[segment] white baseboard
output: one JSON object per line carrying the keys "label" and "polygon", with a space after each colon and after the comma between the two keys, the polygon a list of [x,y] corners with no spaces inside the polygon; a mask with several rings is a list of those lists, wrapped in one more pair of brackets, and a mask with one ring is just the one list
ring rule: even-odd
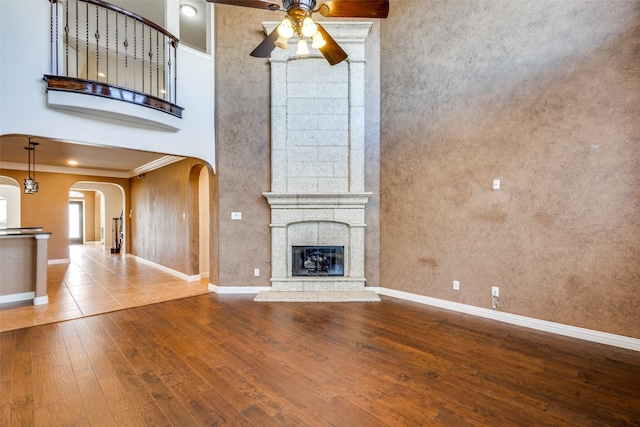
{"label": "white baseboard", "polygon": [[257,294],[261,291],[265,290],[267,291],[272,289],[271,286],[251,287],[253,286],[220,286],[209,283],[208,287],[209,291],[220,294]]}
{"label": "white baseboard", "polygon": [[61,264],[68,264],[70,263],[70,259],[66,258],[68,259],[51,259],[47,261],[48,265]]}
{"label": "white baseboard", "polygon": [[554,322],[507,313],[449,301],[381,287],[369,287],[365,289],[375,291],[379,294],[463,313],[469,314],[529,328],[584,340],[618,347],[636,351],[640,351],[640,339],[603,332]]}
{"label": "white baseboard", "polygon": [[190,276],[186,274],[172,269],[137,256],[130,254],[126,254],[126,257],[135,259],[136,261],[153,267],[186,281],[192,282],[199,281],[201,278],[199,274]]}
{"label": "white baseboard", "polygon": [[0,297],[0,303],[7,303],[16,302],[34,299],[35,295],[35,292],[25,292],[23,293],[18,293],[14,294],[2,295]]}

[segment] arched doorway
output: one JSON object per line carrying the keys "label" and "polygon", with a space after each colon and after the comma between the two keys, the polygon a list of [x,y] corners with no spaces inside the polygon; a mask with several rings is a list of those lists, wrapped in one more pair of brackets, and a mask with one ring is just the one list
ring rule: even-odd
{"label": "arched doorway", "polygon": [[211,220],[210,216],[211,208],[210,186],[211,172],[207,166],[202,163],[198,163],[191,168],[189,179],[189,187],[190,221],[189,225],[190,265],[189,267],[191,275],[198,274],[201,279],[210,278],[211,267],[210,263],[211,257]]}
{"label": "arched doorway", "polygon": [[[72,185],[71,191],[76,191],[85,195],[94,194],[93,203],[83,203],[83,226],[84,236],[83,243],[94,243],[103,245],[105,249],[117,247],[119,235],[122,234],[122,245],[118,253],[126,253],[125,243],[127,239],[124,234],[126,229],[125,223],[126,219],[125,193],[123,188],[119,185],[111,183],[102,182],[80,181]],[[120,229],[114,229],[117,217]],[[70,203],[75,202],[74,198],[70,196]]]}
{"label": "arched doorway", "polygon": [[4,176],[0,176],[0,227],[13,228],[19,228],[21,225],[21,202],[20,198],[21,194],[21,188],[19,183],[15,179]]}

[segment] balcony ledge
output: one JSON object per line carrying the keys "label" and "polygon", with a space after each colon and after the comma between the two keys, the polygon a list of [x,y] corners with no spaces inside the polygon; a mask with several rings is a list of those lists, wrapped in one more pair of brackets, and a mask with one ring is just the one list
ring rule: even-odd
{"label": "balcony ledge", "polygon": [[60,109],[114,119],[140,125],[144,125],[166,130],[176,131],[181,129],[181,121],[183,108],[164,100],[117,86],[112,86],[102,82],[72,78],[62,76],[44,75],[44,80],[47,85],[47,105],[52,108]]}

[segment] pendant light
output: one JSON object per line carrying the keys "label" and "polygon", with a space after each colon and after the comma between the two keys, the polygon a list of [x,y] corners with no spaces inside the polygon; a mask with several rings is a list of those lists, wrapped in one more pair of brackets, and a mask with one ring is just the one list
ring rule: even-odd
{"label": "pendant light", "polygon": [[[24,192],[27,194],[32,194],[38,192],[39,185],[35,179],[35,166],[36,162],[35,157],[35,147],[40,143],[31,142],[31,138],[28,138],[29,147],[24,147],[28,152],[28,177],[24,181]],[[33,178],[32,173],[31,163],[32,151],[33,153]]]}

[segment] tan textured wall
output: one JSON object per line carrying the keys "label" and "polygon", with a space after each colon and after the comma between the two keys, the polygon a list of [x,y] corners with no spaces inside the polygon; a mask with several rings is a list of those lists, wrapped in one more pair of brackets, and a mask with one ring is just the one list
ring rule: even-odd
{"label": "tan textured wall", "polygon": [[95,228],[95,224],[97,219],[96,214],[95,204],[96,200],[96,191],[81,191],[84,195],[84,221],[85,225],[84,232],[84,238],[85,242],[91,242],[96,241]]}
{"label": "tan textured wall", "polygon": [[[265,37],[261,22],[282,20],[283,14],[253,9],[216,4],[216,17],[217,153],[219,177],[220,209],[220,285],[269,286],[270,268],[266,261],[270,256],[270,208],[262,193],[270,190],[270,63],[265,59],[252,58],[249,54]],[[376,22],[367,43],[367,130],[366,134],[367,152],[366,190],[374,193],[367,209],[367,249],[366,270],[367,284],[377,286],[379,282],[379,107],[379,25]],[[242,212],[242,221],[232,221],[229,216],[236,211]],[[261,268],[261,277],[253,277],[253,268]],[[314,15],[314,19],[323,17]]]}
{"label": "tan textured wall", "polygon": [[[216,38],[217,138],[216,142],[220,209],[219,284],[225,286],[269,286],[270,270],[266,260],[270,258],[270,208],[262,193],[270,190],[270,67],[267,60],[254,58],[248,55],[264,38],[261,21],[277,19],[278,15],[270,12],[224,5],[216,5]],[[231,221],[231,212],[242,212],[242,221]],[[260,268],[261,275],[256,278],[253,274],[253,268]]]}
{"label": "tan textured wall", "polygon": [[[455,1],[391,0],[391,15],[382,25],[382,166],[381,170],[382,286],[487,308],[491,308],[490,286],[500,286],[501,311],[640,338],[640,1]],[[492,179],[502,179],[502,190],[492,191]],[[461,291],[452,290],[452,280],[461,280]]]}
{"label": "tan textured wall", "polygon": [[[189,158],[144,174],[144,177],[135,177],[130,179],[130,195],[132,214],[130,220],[131,253],[137,256],[188,275],[199,275],[198,242],[198,182],[191,177],[198,176],[202,167],[206,167],[200,160]],[[215,236],[211,235],[211,241],[215,244]],[[218,261],[211,259],[212,264]]]}
{"label": "tan textured wall", "polygon": [[99,242],[102,241],[101,229],[101,225],[102,225],[100,220],[101,216],[101,206],[103,198],[102,193],[94,191],[95,198],[94,199],[94,217],[93,232],[95,241]]}
{"label": "tan textured wall", "polygon": [[[36,178],[39,184],[39,189],[38,193],[27,195],[21,192],[21,227],[33,227],[42,226],[45,231],[52,233],[48,243],[48,260],[69,259],[68,218],[69,191],[72,185],[80,181],[104,182],[113,183],[121,186],[125,192],[125,200],[128,200],[128,192],[129,188],[128,179],[100,177],[84,175],[70,175],[54,173],[38,172]],[[7,170],[3,169],[0,174],[14,178],[21,184],[26,176],[24,171]]]}

